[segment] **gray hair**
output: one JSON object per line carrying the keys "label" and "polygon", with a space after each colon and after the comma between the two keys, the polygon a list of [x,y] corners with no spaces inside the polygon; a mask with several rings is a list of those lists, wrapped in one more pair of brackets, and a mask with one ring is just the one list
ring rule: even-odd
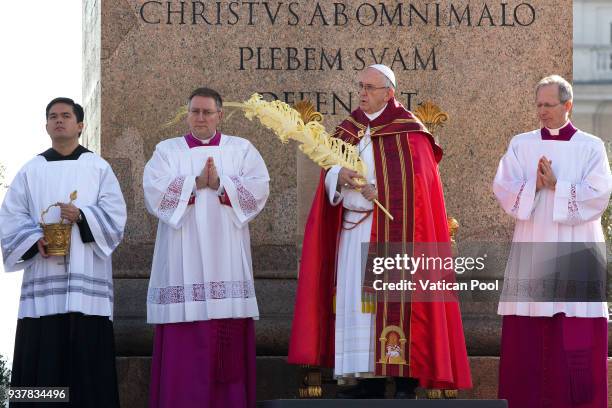
{"label": "gray hair", "polygon": [[539,81],[535,88],[536,95],[540,88],[549,85],[558,85],[559,96],[560,102],[563,103],[573,100],[573,92],[572,85],[566,80],[562,77],[558,75],[552,75],[544,78]]}

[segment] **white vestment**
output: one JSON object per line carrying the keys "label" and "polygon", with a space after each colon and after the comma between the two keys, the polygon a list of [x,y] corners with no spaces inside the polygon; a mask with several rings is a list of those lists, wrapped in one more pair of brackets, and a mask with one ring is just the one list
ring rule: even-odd
{"label": "white vestment", "polygon": [[[516,220],[513,242],[547,243],[564,242],[605,242],[601,224],[601,215],[608,205],[612,184],[609,164],[604,144],[599,138],[580,131],[576,132],[569,141],[542,140],[540,129],[515,136],[511,141],[508,150],[501,160],[493,185],[494,192],[503,209]],[[557,313],[564,313],[569,317],[608,317],[607,304],[603,302],[517,302],[500,302],[498,310],[499,315],[538,316],[552,316]],[[556,190],[542,189],[536,193],[536,178],[538,162],[543,155],[552,161],[552,169],[557,179]],[[527,281],[537,272],[525,264],[525,259],[513,260],[511,256],[506,269],[505,280]]]}
{"label": "white vestment", "polygon": [[[79,312],[89,315],[109,316],[112,320],[113,308],[112,253],[121,241],[126,220],[126,208],[119,184],[109,164],[94,153],[88,152],[80,155],[77,160],[48,161],[41,155],[31,160],[19,171],[8,190],[0,212],[0,232],[4,269],[8,272],[24,269],[18,318],[33,317],[72,312]],[[95,242],[83,243],[77,224],[72,227],[68,265],[64,265],[64,258],[57,256],[43,257],[39,254],[23,262],[22,257],[44,235],[40,225],[42,211],[52,204],[59,202],[69,203],[71,192],[77,190],[77,199],[72,203],[84,213]],[[54,206],[44,217],[45,224],[60,222],[60,209]]]}
{"label": "white vestment", "polygon": [[[354,228],[349,230],[342,229],[340,236],[337,259],[335,342],[335,356],[334,375],[338,377],[345,376],[371,376],[374,371],[374,338],[373,329],[375,314],[362,312],[362,271],[361,256],[362,244],[370,242],[372,223],[371,215]],[[373,203],[364,198],[360,192],[342,187],[339,193],[337,189],[338,175],[341,167],[335,166],[328,171],[325,181],[327,195],[332,205],[342,204],[344,208],[344,220],[357,223],[365,214],[345,210],[356,210],[361,211],[373,209]],[[361,138],[358,148],[361,157],[367,167],[367,183],[376,185],[374,155],[368,126],[365,135]],[[372,121],[384,111],[385,107],[380,111],[367,116]]]}
{"label": "white vestment", "polygon": [[[190,148],[183,136],[160,142],[145,168],[143,181],[147,210],[159,219],[155,248],[147,300],[147,322],[158,324],[228,318],[258,318],[259,314],[255,295],[248,224],[263,208],[269,194],[269,176],[264,162],[258,151],[248,140],[233,136],[221,135],[220,145]],[[221,204],[218,192],[208,188],[196,190],[195,179],[201,172],[208,157],[213,157],[219,175],[221,186],[231,201],[231,206]],[[195,195],[195,203],[189,204],[191,195]]]}

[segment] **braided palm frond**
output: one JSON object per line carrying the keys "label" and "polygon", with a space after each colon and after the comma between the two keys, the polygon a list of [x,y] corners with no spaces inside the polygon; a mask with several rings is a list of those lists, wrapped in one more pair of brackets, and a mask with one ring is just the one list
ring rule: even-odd
{"label": "braided palm frond", "polygon": [[239,108],[245,112],[245,116],[250,120],[257,118],[265,127],[273,131],[284,144],[291,140],[299,142],[299,149],[318,165],[325,169],[338,165],[354,170],[365,176],[366,172],[366,166],[360,158],[356,147],[339,139],[331,137],[319,121],[311,121],[305,124],[299,112],[287,104],[281,101],[265,101],[260,94],[254,94],[245,103],[227,102],[224,106]]}

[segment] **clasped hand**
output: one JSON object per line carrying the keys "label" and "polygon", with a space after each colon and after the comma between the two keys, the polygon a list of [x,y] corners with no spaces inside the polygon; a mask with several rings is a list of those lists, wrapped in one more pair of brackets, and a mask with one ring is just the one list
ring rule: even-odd
{"label": "clasped hand", "polygon": [[541,189],[546,188],[554,191],[556,187],[557,180],[551,166],[552,161],[548,160],[544,155],[539,159],[538,165],[536,183],[536,191],[540,191]]}
{"label": "clasped hand", "polygon": [[199,176],[196,177],[196,189],[208,188],[206,187],[216,190],[220,187],[220,180],[213,158],[209,157],[206,162],[202,171]]}

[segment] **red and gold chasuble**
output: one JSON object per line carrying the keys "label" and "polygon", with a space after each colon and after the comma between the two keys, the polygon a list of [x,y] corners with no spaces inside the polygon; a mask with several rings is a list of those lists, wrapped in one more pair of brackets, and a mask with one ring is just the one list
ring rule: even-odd
{"label": "red and gold chasuble", "polygon": [[[448,243],[449,237],[442,188],[436,163],[442,158],[442,152],[422,123],[394,99],[391,99],[382,114],[371,122],[359,108],[337,127],[334,136],[352,144],[358,144],[369,124],[374,157],[378,195],[378,199],[394,217],[393,222],[374,206],[371,244],[377,243],[378,251],[386,243]],[[419,378],[421,387],[449,389],[471,388],[471,380],[459,308],[456,302],[418,302],[410,300],[410,294],[402,294],[400,299],[389,300],[385,294],[379,292],[376,300],[375,345],[375,375]],[[332,307],[335,282],[335,271],[338,239],[341,229],[342,206],[332,207],[326,198],[323,173],[306,226],[288,361],[295,364],[332,366],[334,359],[334,319]]]}

